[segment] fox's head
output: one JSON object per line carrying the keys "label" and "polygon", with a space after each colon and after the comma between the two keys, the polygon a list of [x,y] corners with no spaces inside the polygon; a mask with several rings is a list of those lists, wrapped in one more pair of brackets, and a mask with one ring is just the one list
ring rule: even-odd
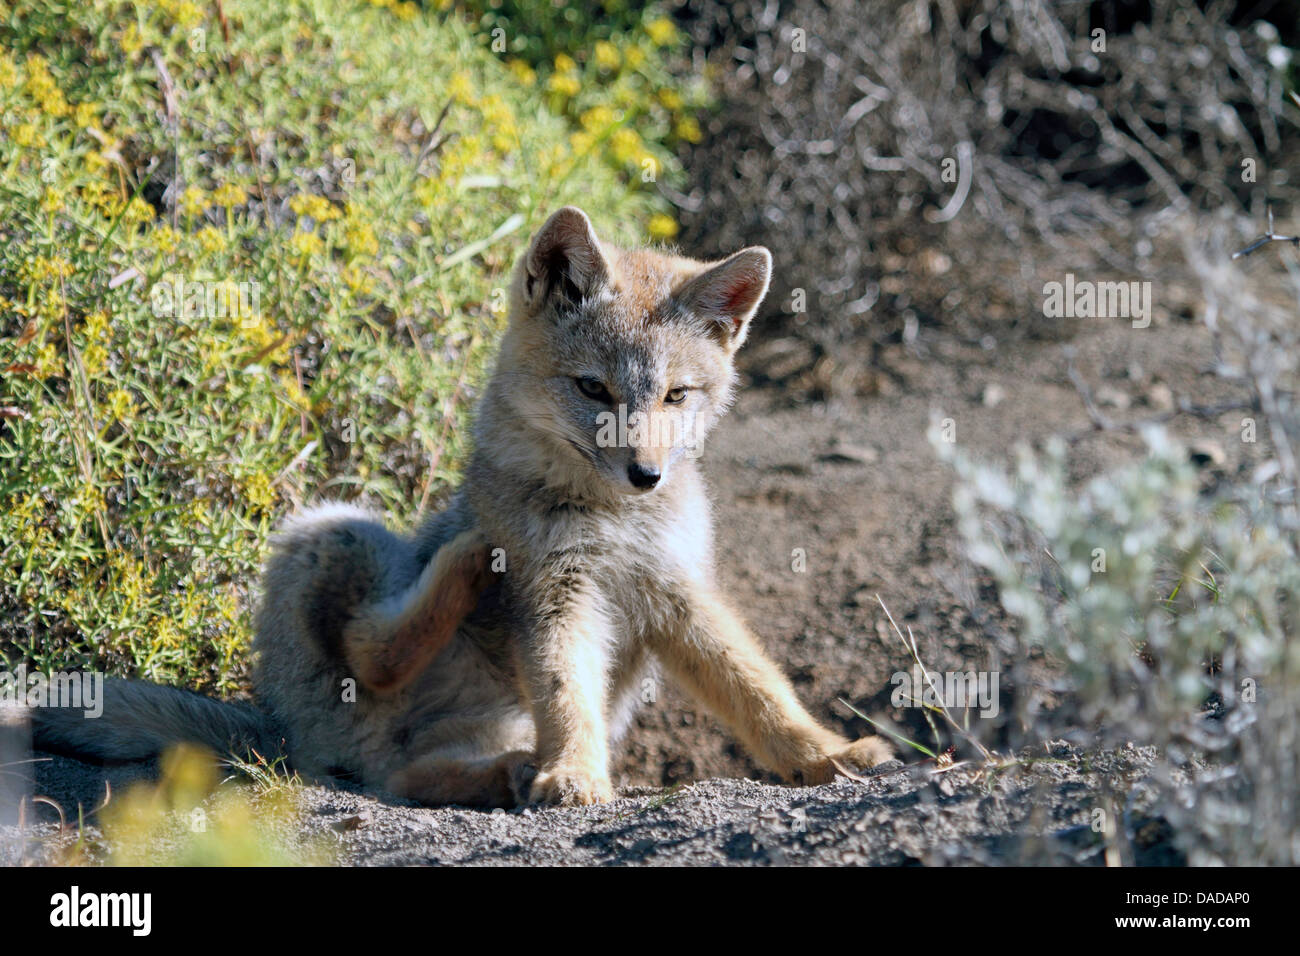
{"label": "fox's head", "polygon": [[543,456],[552,479],[596,492],[642,495],[671,484],[683,461],[697,454],[703,437],[731,400],[735,374],[733,360],[769,284],[772,257],[766,248],[750,246],[719,262],[703,262],[647,250],[628,251],[600,242],[586,214],[567,206],[552,215],[533,238],[512,280],[509,326],[492,386],[492,415],[498,426],[513,418],[512,436],[532,447],[515,452],[534,461]]}

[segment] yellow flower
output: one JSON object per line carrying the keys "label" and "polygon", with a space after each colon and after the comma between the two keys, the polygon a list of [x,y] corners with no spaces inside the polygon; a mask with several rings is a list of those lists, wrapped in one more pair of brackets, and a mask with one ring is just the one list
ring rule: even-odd
{"label": "yellow flower", "polygon": [[670,216],[663,214],[654,214],[648,222],[648,232],[652,239],[663,241],[670,240],[678,233],[679,227],[676,221]]}
{"label": "yellow flower", "polygon": [[180,234],[166,224],[162,224],[152,231],[150,235],[153,245],[159,252],[168,253],[175,251],[180,239]]}
{"label": "yellow flower", "polygon": [[62,376],[65,370],[64,362],[57,349],[53,344],[47,342],[38,348],[35,357],[39,377],[46,378]]}
{"label": "yellow flower", "polygon": [[135,406],[134,401],[130,393],[123,389],[116,389],[109,394],[108,409],[112,418],[119,421],[124,421],[128,419]]}
{"label": "yellow flower", "polygon": [[293,375],[286,374],[281,377],[281,382],[286,392],[286,397],[289,403],[296,409],[308,411],[312,408],[309,397]]}
{"label": "yellow flower", "polygon": [[95,486],[87,483],[82,485],[75,499],[76,503],[80,509],[87,511],[99,510],[104,507],[104,496],[102,490]]}
{"label": "yellow flower", "polygon": [[19,146],[25,148],[38,148],[45,145],[45,141],[40,135],[35,126],[29,123],[22,123],[13,128],[11,135],[14,142]]}
{"label": "yellow flower", "polygon": [[204,14],[201,8],[189,0],[182,0],[182,2],[169,4],[169,12],[180,27],[185,30],[189,30],[203,22]]}
{"label": "yellow flower", "polygon": [[68,260],[58,256],[49,257],[41,256],[35,256],[23,265],[22,272],[32,283],[69,278],[73,273],[73,266]]}
{"label": "yellow flower", "polygon": [[646,24],[646,32],[652,42],[657,46],[662,47],[667,46],[675,42],[678,34],[675,25],[667,18],[659,17]]}
{"label": "yellow flower", "polygon": [[576,96],[581,90],[581,81],[575,76],[563,73],[553,73],[547,80],[547,90],[569,97]]}
{"label": "yellow flower", "polygon": [[296,232],[290,241],[290,248],[295,257],[302,259],[307,259],[323,253],[325,249],[324,243],[320,237],[313,232]]}
{"label": "yellow flower", "polygon": [[[267,324],[262,316],[255,316],[240,320],[239,328],[249,346],[258,352],[262,352],[274,343],[278,337],[276,329]],[[267,353],[267,361],[275,361],[279,358],[278,354]],[[281,350],[272,350],[277,353]]]}
{"label": "yellow flower", "polygon": [[[123,552],[117,551],[110,560],[110,578],[112,582],[114,596],[118,598],[124,608],[134,608],[140,604],[146,593],[146,570],[137,559]],[[83,515],[89,515],[103,508],[103,496],[99,489],[85,486],[82,495],[78,498]]]}
{"label": "yellow flower", "polygon": [[634,129],[623,127],[613,133],[610,139],[610,148],[616,160],[621,164],[629,163],[643,153],[641,138]]}
{"label": "yellow flower", "polygon": [[594,46],[595,61],[602,70],[613,71],[617,70],[621,63],[621,56],[616,46],[608,41],[598,41]]}
{"label": "yellow flower", "polygon": [[624,52],[624,57],[627,67],[632,70],[638,69],[645,64],[647,56],[645,51],[640,45],[630,47]]}
{"label": "yellow flower", "polygon": [[212,193],[212,200],[218,205],[228,209],[234,206],[242,205],[248,201],[248,196],[244,189],[234,184],[224,183]]}
{"label": "yellow flower", "polygon": [[203,252],[209,254],[221,252],[226,249],[226,238],[221,232],[212,227],[205,227],[196,234],[196,238]]}
{"label": "yellow flower", "polygon": [[180,199],[181,211],[187,216],[193,216],[201,214],[210,204],[210,200],[205,191],[192,185],[184,190]]}
{"label": "yellow flower", "polygon": [[610,107],[602,105],[594,107],[583,112],[580,117],[580,123],[583,128],[590,133],[597,134],[603,132],[617,121],[617,117],[615,113]]}
{"label": "yellow flower", "polygon": [[344,228],[344,246],[355,256],[372,257],[379,251],[379,244],[372,227],[368,224],[354,219],[349,219]]}
{"label": "yellow flower", "polygon": [[88,128],[95,125],[97,117],[97,105],[91,102],[83,102],[75,107],[73,114],[74,121],[79,128]]}
{"label": "yellow flower", "polygon": [[485,123],[494,130],[494,136],[517,137],[518,127],[512,107],[498,94],[493,94],[483,101],[482,110]]}
{"label": "yellow flower", "polygon": [[256,472],[242,482],[244,497],[255,512],[269,512],[274,506],[277,500],[277,493],[270,479],[263,472]]}
{"label": "yellow flower", "polygon": [[87,338],[92,341],[108,339],[110,319],[106,311],[101,310],[88,315],[85,320],[84,327]]}
{"label": "yellow flower", "polygon": [[57,213],[63,209],[66,201],[66,196],[64,191],[52,185],[47,185],[44,190],[40,204],[42,211],[48,213]]}
{"label": "yellow flower", "polygon": [[134,196],[127,204],[122,213],[122,217],[126,224],[141,224],[152,221],[155,216],[155,210],[148,202],[139,196]]}
{"label": "yellow flower", "polygon": [[312,194],[300,194],[291,198],[289,204],[291,209],[296,215],[309,217],[317,222],[326,222],[340,218],[341,213],[329,200],[321,196]]}
{"label": "yellow flower", "polygon": [[680,94],[676,90],[666,87],[660,89],[657,94],[658,101],[667,109],[673,111],[677,111],[681,109],[683,105],[683,100]]}
{"label": "yellow flower", "polygon": [[524,61],[516,58],[509,61],[508,66],[509,70],[520,83],[522,85],[526,87],[532,87],[536,81],[536,72]]}
{"label": "yellow flower", "polygon": [[452,99],[465,104],[472,104],[475,100],[473,84],[470,76],[467,72],[462,70],[453,75],[449,84],[448,92]]}
{"label": "yellow flower", "polygon": [[119,40],[122,49],[129,56],[133,55],[139,51],[144,45],[144,41],[136,24],[132,22],[122,33]]}
{"label": "yellow flower", "polygon": [[57,88],[51,88],[44,91],[36,97],[37,102],[44,113],[49,116],[56,118],[61,118],[72,113],[72,108],[67,102],[61,90]]}
{"label": "yellow flower", "polygon": [[374,278],[359,267],[349,265],[342,270],[341,277],[348,288],[354,295],[367,294],[373,290],[375,283]]}
{"label": "yellow flower", "polygon": [[554,64],[555,71],[559,73],[569,73],[577,71],[577,65],[573,58],[566,54],[560,53],[555,57]]}
{"label": "yellow flower", "polygon": [[96,377],[105,368],[108,357],[107,351],[103,345],[97,342],[93,342],[87,346],[82,355],[82,362],[89,377]]}
{"label": "yellow flower", "polygon": [[687,116],[678,120],[674,128],[674,132],[679,138],[691,143],[699,143],[703,137],[702,132],[697,120],[693,117]]}
{"label": "yellow flower", "polygon": [[9,55],[0,53],[0,90],[8,90],[13,88],[17,85],[19,78],[19,71],[17,66]]}
{"label": "yellow flower", "polygon": [[456,182],[467,173],[479,166],[483,161],[484,142],[478,135],[470,135],[460,138],[445,155],[441,167],[441,178],[451,182]]}

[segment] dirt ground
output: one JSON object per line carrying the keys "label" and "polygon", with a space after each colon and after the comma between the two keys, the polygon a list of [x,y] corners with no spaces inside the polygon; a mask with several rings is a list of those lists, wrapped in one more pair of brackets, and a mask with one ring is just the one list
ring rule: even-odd
{"label": "dirt ground", "polygon": [[[812,712],[855,736],[869,731],[836,698],[923,735],[918,717],[889,708],[890,674],[908,667],[905,652],[887,630],[878,594],[901,625],[913,627],[926,663],[938,669],[986,668],[998,618],[990,594],[962,559],[950,501],[952,481],[925,437],[932,416],[953,418],[957,442],[970,454],[1003,458],[1019,442],[1038,444],[1051,435],[1072,435],[1076,478],[1083,480],[1142,453],[1141,441],[1128,431],[1097,431],[1066,369],[1065,348],[1105,414],[1119,422],[1161,414],[1182,398],[1204,405],[1234,398],[1209,369],[1214,357],[1210,334],[1187,316],[1167,315],[1143,330],[1122,322],[1084,322],[1061,340],[961,345],[937,335],[884,355],[884,373],[866,394],[850,393],[825,404],[802,402],[775,388],[748,389],[711,440],[704,462],[715,500],[721,579],[763,643],[787,669]],[[608,807],[490,814],[417,808],[396,800],[320,787],[304,789],[302,840],[324,839],[344,863],[900,863],[1098,861],[1100,852],[1086,821],[1108,779],[1139,780],[1152,756],[1138,750],[1081,760],[1064,743],[1041,742],[1047,762],[991,775],[969,764],[939,775],[913,752],[866,782],[846,780],[810,790],[781,787],[752,764],[714,720],[667,685],[642,712],[614,769],[622,798]],[[100,802],[106,773],[118,789],[149,768],[98,768],[55,757],[35,765],[36,792],[50,796],[70,811]],[[1212,421],[1177,415],[1169,427],[1187,441],[1212,442],[1224,456],[1206,466],[1206,480],[1249,467],[1236,411]],[[1128,822],[1139,862],[1179,862],[1160,824],[1130,809]],[[54,835],[52,808],[37,806],[46,838]],[[794,549],[805,549],[806,571],[792,570]],[[9,854],[44,853],[9,842]]]}
{"label": "dirt ground", "polygon": [[[989,774],[967,764],[937,775],[932,768],[888,764],[870,778],[803,789],[768,785],[745,779],[712,779],[674,788],[627,788],[609,805],[575,809],[530,808],[489,813],[453,808],[429,809],[397,799],[311,785],[298,792],[299,826],[286,842],[290,850],[340,865],[857,865],[1050,864],[1101,865],[1106,845],[1090,824],[1110,779],[1140,779],[1151,768],[1153,754],[1136,749],[1090,757],[1086,771],[1079,755],[1061,743],[1045,749],[1045,760],[1026,767]],[[103,798],[106,775],[116,793],[147,772],[142,767],[96,768],[58,757],[37,766],[40,789],[65,806],[94,805]],[[52,861],[79,841],[78,831],[47,821],[21,835],[0,826],[0,865]],[[1128,865],[1175,865],[1183,862],[1163,822],[1135,808],[1124,816],[1133,850]],[[92,862],[106,859],[100,833],[92,823],[78,846]]]}
{"label": "dirt ground", "polygon": [[[1144,453],[1140,437],[1128,431],[1097,431],[1067,372],[1065,348],[1104,414],[1118,423],[1158,416],[1180,399],[1210,406],[1236,397],[1209,369],[1214,359],[1211,336],[1201,324],[1169,315],[1162,324],[1136,330],[1126,322],[1082,322],[1070,342],[1021,341],[989,348],[961,346],[944,339],[886,355],[880,394],[847,396],[823,405],[801,404],[774,390],[749,390],[709,443],[705,463],[716,505],[721,578],[767,648],[784,664],[812,712],[858,736],[870,728],[835,701],[842,697],[869,715],[881,713],[923,734],[918,718],[889,709],[890,674],[908,668],[908,658],[875,598],[879,595],[901,626],[912,626],[926,664],[942,670],[987,669],[997,607],[962,556],[951,503],[951,476],[925,437],[932,417],[954,419],[957,444],[970,455],[1005,460],[1017,442],[1037,447],[1052,434],[1072,437],[1073,477],[1082,481]],[[714,722],[669,688],[656,704],[644,709],[618,769],[625,784],[670,784],[713,776],[762,776]],[[1178,415],[1168,424],[1186,442],[1211,443],[1224,459],[1207,465],[1206,480],[1247,467],[1265,450],[1239,441],[1241,412],[1229,412],[1212,421]],[[806,574],[792,571],[792,552],[799,547],[807,552]]]}

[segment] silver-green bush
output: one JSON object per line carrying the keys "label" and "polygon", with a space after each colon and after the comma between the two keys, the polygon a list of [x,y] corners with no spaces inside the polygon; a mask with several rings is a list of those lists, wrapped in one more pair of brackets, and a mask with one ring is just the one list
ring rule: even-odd
{"label": "silver-green bush", "polygon": [[1207,251],[1193,247],[1188,258],[1204,286],[1207,319],[1221,340],[1224,374],[1239,378],[1257,412],[1260,444],[1269,458],[1246,479],[1208,493],[1184,449],[1157,426],[1145,428],[1146,459],[1077,487],[1068,478],[1066,444],[1054,441],[1041,453],[1019,450],[1013,472],[970,460],[948,443],[933,441],[958,474],[955,504],[968,556],[995,579],[1003,609],[1016,621],[1016,640],[1026,657],[1041,648],[1051,663],[1051,679],[1023,682],[1015,695],[1013,723],[1025,744],[1062,737],[1100,748],[1130,743],[1156,746],[1162,758],[1147,783],[1155,788],[1158,812],[1170,822],[1179,846],[1192,864],[1300,864],[1300,534],[1294,442],[1300,423],[1289,392],[1300,346],[1295,307],[1287,315],[1254,294],[1242,264],[1223,256],[1221,238]]}

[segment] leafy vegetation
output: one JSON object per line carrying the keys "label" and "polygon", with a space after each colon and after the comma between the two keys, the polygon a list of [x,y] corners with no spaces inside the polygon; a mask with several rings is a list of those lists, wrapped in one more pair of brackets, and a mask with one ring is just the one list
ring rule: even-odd
{"label": "leafy vegetation", "polygon": [[[359,499],[406,520],[449,488],[467,449],[464,421],[504,317],[506,272],[539,217],[564,202],[582,202],[606,234],[629,241],[675,232],[664,203],[639,173],[646,155],[668,169],[672,133],[659,52],[672,38],[627,27],[540,77],[522,57],[501,56],[461,9],[426,10],[409,3],[246,2],[0,1],[0,634],[0,658],[46,668],[86,666],[227,692],[243,684],[249,635],[249,594],[270,528],[287,509],[319,497]],[[628,115],[593,114],[586,87],[602,76]]]}

